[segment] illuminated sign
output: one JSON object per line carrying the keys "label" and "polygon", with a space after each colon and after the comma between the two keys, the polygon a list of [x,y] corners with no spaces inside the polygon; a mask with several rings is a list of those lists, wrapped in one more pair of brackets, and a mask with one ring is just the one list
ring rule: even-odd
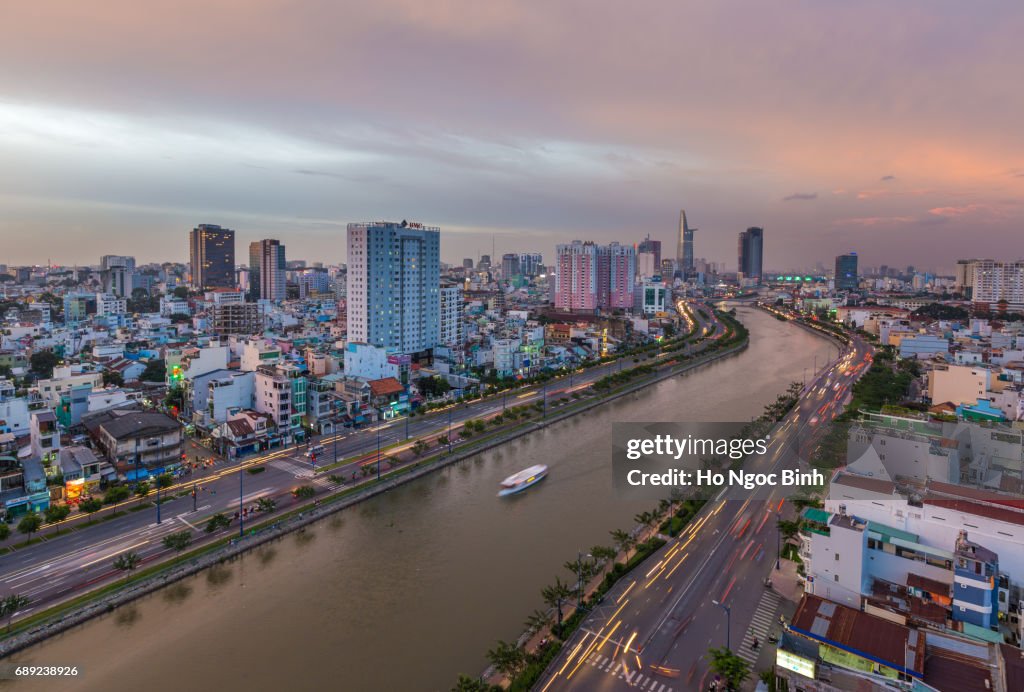
{"label": "illuminated sign", "polygon": [[776,664],[781,667],[811,679],[815,679],[816,663],[809,659],[802,657],[780,648],[777,652]]}

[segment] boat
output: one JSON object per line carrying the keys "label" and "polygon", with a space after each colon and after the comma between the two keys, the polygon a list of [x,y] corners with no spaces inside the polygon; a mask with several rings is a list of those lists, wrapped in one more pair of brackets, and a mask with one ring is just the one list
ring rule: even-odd
{"label": "boat", "polygon": [[547,474],[549,468],[545,465],[534,465],[507,478],[501,483],[502,489],[498,494],[499,497],[511,495],[520,492],[544,479]]}

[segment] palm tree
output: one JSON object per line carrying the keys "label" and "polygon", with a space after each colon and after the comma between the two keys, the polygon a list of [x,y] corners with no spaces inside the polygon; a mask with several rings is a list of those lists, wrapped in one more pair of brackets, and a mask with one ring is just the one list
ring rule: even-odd
{"label": "palm tree", "polygon": [[614,560],[618,553],[618,551],[614,548],[606,546],[597,545],[590,548],[590,554],[597,560],[601,562],[606,562],[610,560]]}
{"label": "palm tree", "polygon": [[487,656],[490,661],[497,671],[511,679],[515,678],[525,667],[528,661],[526,654],[517,644],[499,640],[496,647],[488,651]]}
{"label": "palm tree", "polygon": [[795,538],[800,529],[800,521],[795,521],[780,519],[777,523],[778,528],[787,541]]}
{"label": "palm tree", "polygon": [[525,624],[529,631],[534,634],[544,628],[550,621],[550,616],[548,612],[537,609],[532,612],[528,617]]}
{"label": "palm tree", "polygon": [[114,568],[120,571],[129,573],[126,579],[126,583],[130,578],[131,572],[135,570],[141,561],[139,554],[133,551],[129,551],[118,556],[113,563]]}
{"label": "palm tree", "polygon": [[28,597],[20,594],[13,594],[0,601],[0,615],[6,617],[7,621],[7,631],[10,632],[12,619],[15,614],[28,605],[31,601]]}
{"label": "palm tree", "polygon": [[631,534],[620,529],[617,529],[610,532],[613,540],[619,551],[628,553],[629,551],[635,543],[635,539]]}
{"label": "palm tree", "polygon": [[556,609],[557,613],[557,623],[560,627],[563,619],[563,605],[571,598],[575,591],[572,587],[556,576],[556,581],[553,585],[546,587],[542,590],[542,597],[547,605]]}

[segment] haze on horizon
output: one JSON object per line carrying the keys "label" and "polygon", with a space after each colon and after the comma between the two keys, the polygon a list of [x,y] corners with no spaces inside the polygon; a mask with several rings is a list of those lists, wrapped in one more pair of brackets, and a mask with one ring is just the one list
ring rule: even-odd
{"label": "haze on horizon", "polygon": [[641,5],[575,0],[560,3],[391,0],[377,3],[265,0],[82,3],[39,0],[0,8],[0,263],[96,263],[101,253],[135,254],[141,262],[187,258],[186,232],[200,222],[236,228],[240,245],[264,236],[282,239],[291,258],[342,262],[347,221],[408,218],[442,226],[444,261],[495,251],[542,251],[549,263],[556,243],[579,238],[636,243],[649,233],[673,253],[679,208],[698,228],[696,255],[735,266],[736,233],[753,224],[766,227],[766,267],[797,268],[855,249],[865,263],[949,268],[957,257],[1020,255],[1024,158],[1018,38],[1024,34],[1024,5],[1008,2],[798,2],[780,6],[751,2]]}

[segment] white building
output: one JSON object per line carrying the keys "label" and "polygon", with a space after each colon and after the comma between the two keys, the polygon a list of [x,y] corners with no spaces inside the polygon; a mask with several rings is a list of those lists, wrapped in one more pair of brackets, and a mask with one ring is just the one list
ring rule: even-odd
{"label": "white building", "polygon": [[127,300],[109,293],[96,293],[96,302],[97,306],[96,313],[99,316],[124,315],[127,311]]}
{"label": "white building", "polygon": [[461,348],[464,342],[463,321],[462,313],[463,309],[463,295],[461,287],[454,283],[443,283],[440,288],[440,318],[439,343],[451,349]]}

